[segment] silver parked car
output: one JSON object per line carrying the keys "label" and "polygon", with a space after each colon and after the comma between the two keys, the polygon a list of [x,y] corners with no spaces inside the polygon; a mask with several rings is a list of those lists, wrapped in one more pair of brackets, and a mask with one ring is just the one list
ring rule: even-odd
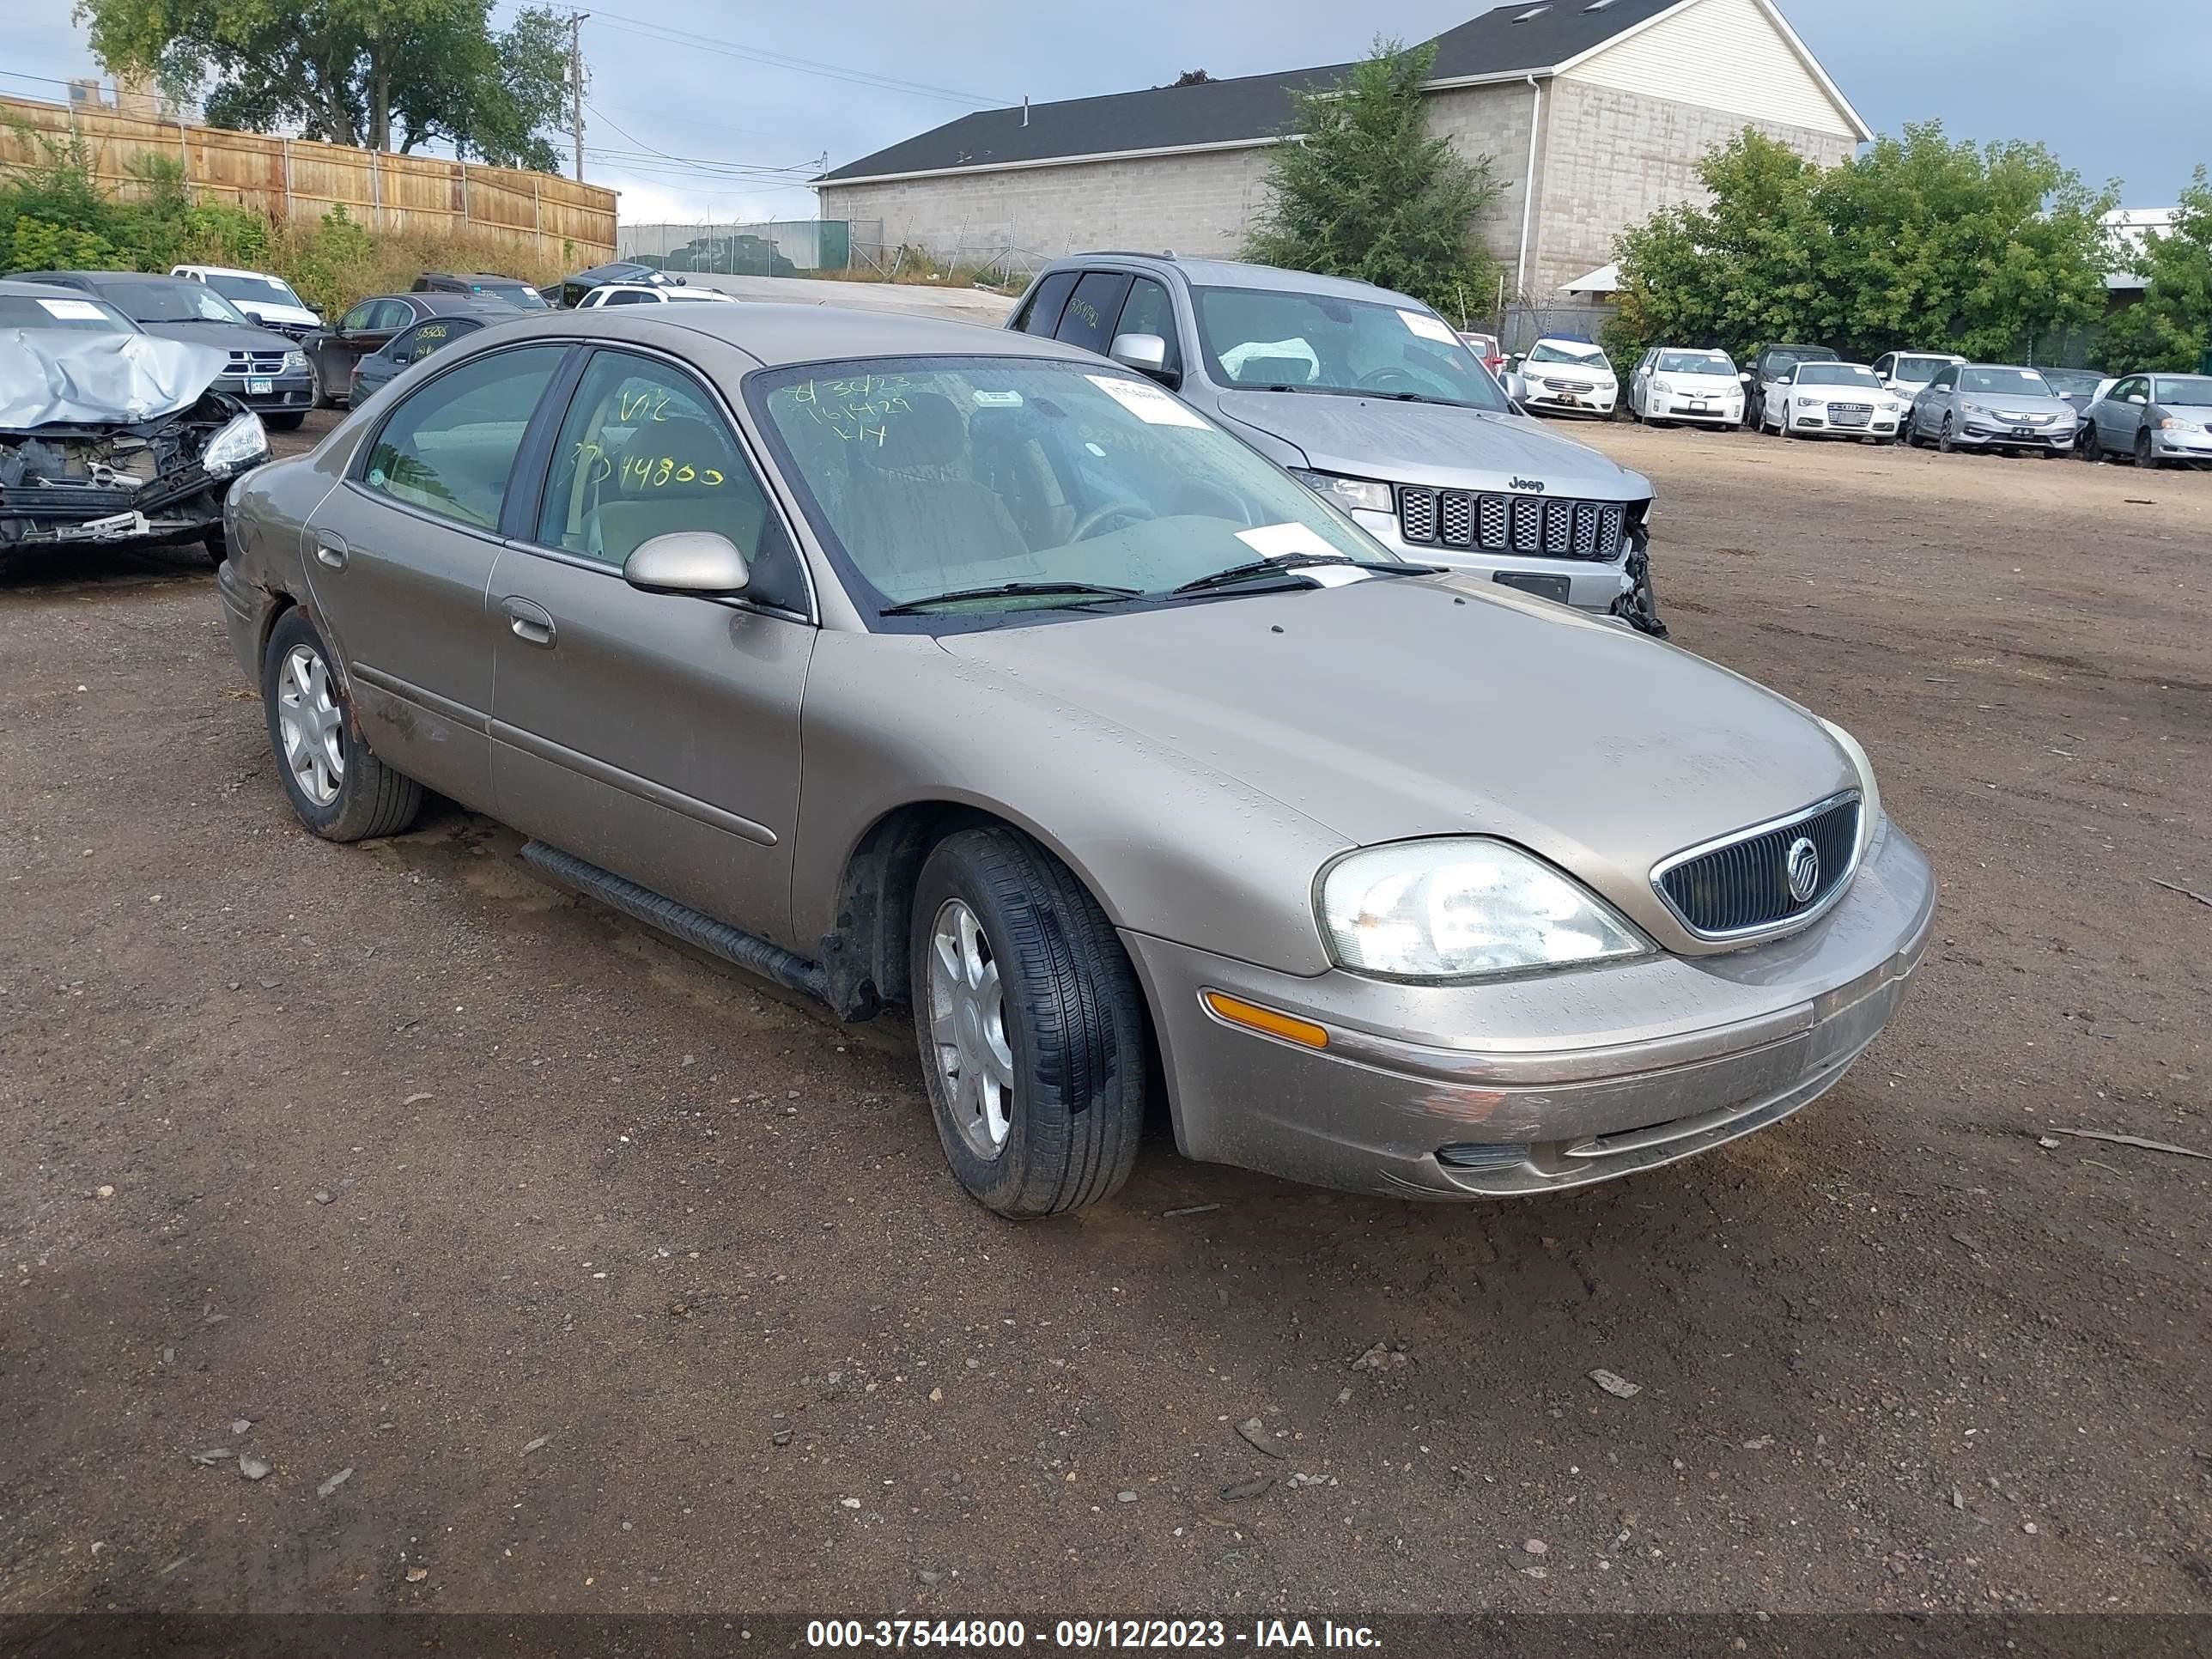
{"label": "silver parked car", "polygon": [[2212,376],[2155,374],[2130,375],[2109,385],[2084,416],[2080,441],[2082,457],[2092,461],[2127,456],[2143,467],[2212,464]]}
{"label": "silver parked car", "polygon": [[538,867],[617,908],[860,1018],[908,1007],[943,1151],[969,1194],[1012,1217],[1068,1211],[1110,1194],[1129,1171],[1149,1100],[1160,1097],[1184,1153],[1374,1194],[1447,1199],[1552,1192],[1668,1163],[1773,1123],[1830,1088],[1887,1021],[1929,936],[1936,888],[1921,850],[1885,817],[1868,757],[1844,731],[1737,676],[1620,626],[1398,556],[1218,420],[1106,359],[1049,339],[838,308],[743,304],[544,313],[486,328],[416,365],[307,454],[260,468],[234,489],[222,602],[240,667],[260,686],[282,785],[304,824],[335,842],[405,830],[428,787],[519,827]]}
{"label": "silver parked car", "polygon": [[1955,363],[1943,368],[1914,400],[1905,417],[1905,437],[1915,447],[1931,441],[1944,453],[1960,448],[2003,450],[2013,453],[2039,453],[2047,458],[2071,453],[2078,422],[2073,406],[2054,391],[2035,368]]}
{"label": "silver parked car", "polygon": [[1106,354],[1170,388],[1351,513],[1364,529],[1395,550],[1662,634],[1649,573],[1649,522],[1653,491],[1649,479],[1523,416],[1446,321],[1415,299],[1358,282],[1250,264],[1133,254],[1087,254],[1046,267],[1011,317],[1010,328]]}

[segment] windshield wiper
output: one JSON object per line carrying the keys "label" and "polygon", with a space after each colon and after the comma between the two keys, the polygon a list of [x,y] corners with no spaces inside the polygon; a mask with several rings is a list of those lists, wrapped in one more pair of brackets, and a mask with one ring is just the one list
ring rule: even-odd
{"label": "windshield wiper", "polygon": [[884,616],[911,614],[941,605],[991,599],[1062,596],[1072,599],[1092,601],[1139,597],[1144,590],[1133,587],[1076,582],[1008,582],[949,591],[884,607],[878,614]]}
{"label": "windshield wiper", "polygon": [[1360,561],[1351,558],[1300,553],[1255,561],[1197,578],[1170,590],[1174,596],[1194,594],[1263,577],[1322,566],[1350,568],[1384,575],[1416,575],[1441,574],[1444,567],[1399,562]]}

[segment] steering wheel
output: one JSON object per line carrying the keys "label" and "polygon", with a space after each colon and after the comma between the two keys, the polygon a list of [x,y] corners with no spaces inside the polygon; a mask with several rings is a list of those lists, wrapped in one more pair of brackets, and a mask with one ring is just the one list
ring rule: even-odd
{"label": "steering wheel", "polygon": [[1208,480],[1195,480],[1184,484],[1175,504],[1177,511],[1204,513],[1204,507],[1194,504],[1207,501],[1219,503],[1225,510],[1217,515],[1251,527],[1254,522],[1248,503],[1232,489]]}
{"label": "steering wheel", "polygon": [[1103,502],[1082,516],[1074,526],[1068,538],[1070,543],[1085,540],[1099,532],[1103,526],[1117,518],[1134,522],[1154,519],[1157,515],[1143,503],[1127,499]]}
{"label": "steering wheel", "polygon": [[1424,390],[1423,384],[1416,375],[1403,368],[1387,365],[1361,376],[1358,383],[1360,386],[1387,393],[1394,392],[1419,392]]}

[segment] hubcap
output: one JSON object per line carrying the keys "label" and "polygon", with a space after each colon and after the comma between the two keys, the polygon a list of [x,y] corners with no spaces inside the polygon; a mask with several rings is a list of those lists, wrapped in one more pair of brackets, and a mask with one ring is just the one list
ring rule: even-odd
{"label": "hubcap", "polygon": [[1003,1151],[1009,1133],[1013,1074],[1012,1058],[1006,1033],[1000,971],[975,915],[963,901],[949,898],[937,914],[931,933],[927,1015],[930,1040],[954,1120],[970,1150],[983,1159],[994,1159]]}
{"label": "hubcap", "polygon": [[278,678],[278,715],[284,760],[299,790],[318,806],[328,806],[337,799],[344,776],[343,712],[333,697],[326,664],[316,650],[301,644],[288,653]]}

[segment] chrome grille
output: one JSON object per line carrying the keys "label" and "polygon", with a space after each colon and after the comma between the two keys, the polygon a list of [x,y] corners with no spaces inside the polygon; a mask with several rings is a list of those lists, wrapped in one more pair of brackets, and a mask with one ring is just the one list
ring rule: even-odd
{"label": "chrome grille", "polygon": [[1397,489],[1401,536],[1408,544],[1492,552],[1608,562],[1618,556],[1628,521],[1626,504],[1443,489],[1407,485]]}
{"label": "chrome grille", "polygon": [[1840,427],[1863,427],[1869,423],[1873,411],[1871,404],[1851,403],[1831,403],[1827,408],[1832,424]]}
{"label": "chrome grille", "polygon": [[[1758,826],[1662,862],[1653,872],[1653,887],[1677,919],[1692,933],[1711,940],[1761,933],[1817,914],[1840,893],[1853,872],[1857,848],[1861,799],[1854,793],[1818,804],[1785,819]],[[1791,894],[1789,872],[1790,850],[1801,838],[1810,842],[1819,860],[1817,881],[1802,901]]]}
{"label": "chrome grille", "polygon": [[276,376],[283,373],[285,353],[281,351],[271,352],[237,350],[228,352],[229,362],[228,372],[230,375]]}

